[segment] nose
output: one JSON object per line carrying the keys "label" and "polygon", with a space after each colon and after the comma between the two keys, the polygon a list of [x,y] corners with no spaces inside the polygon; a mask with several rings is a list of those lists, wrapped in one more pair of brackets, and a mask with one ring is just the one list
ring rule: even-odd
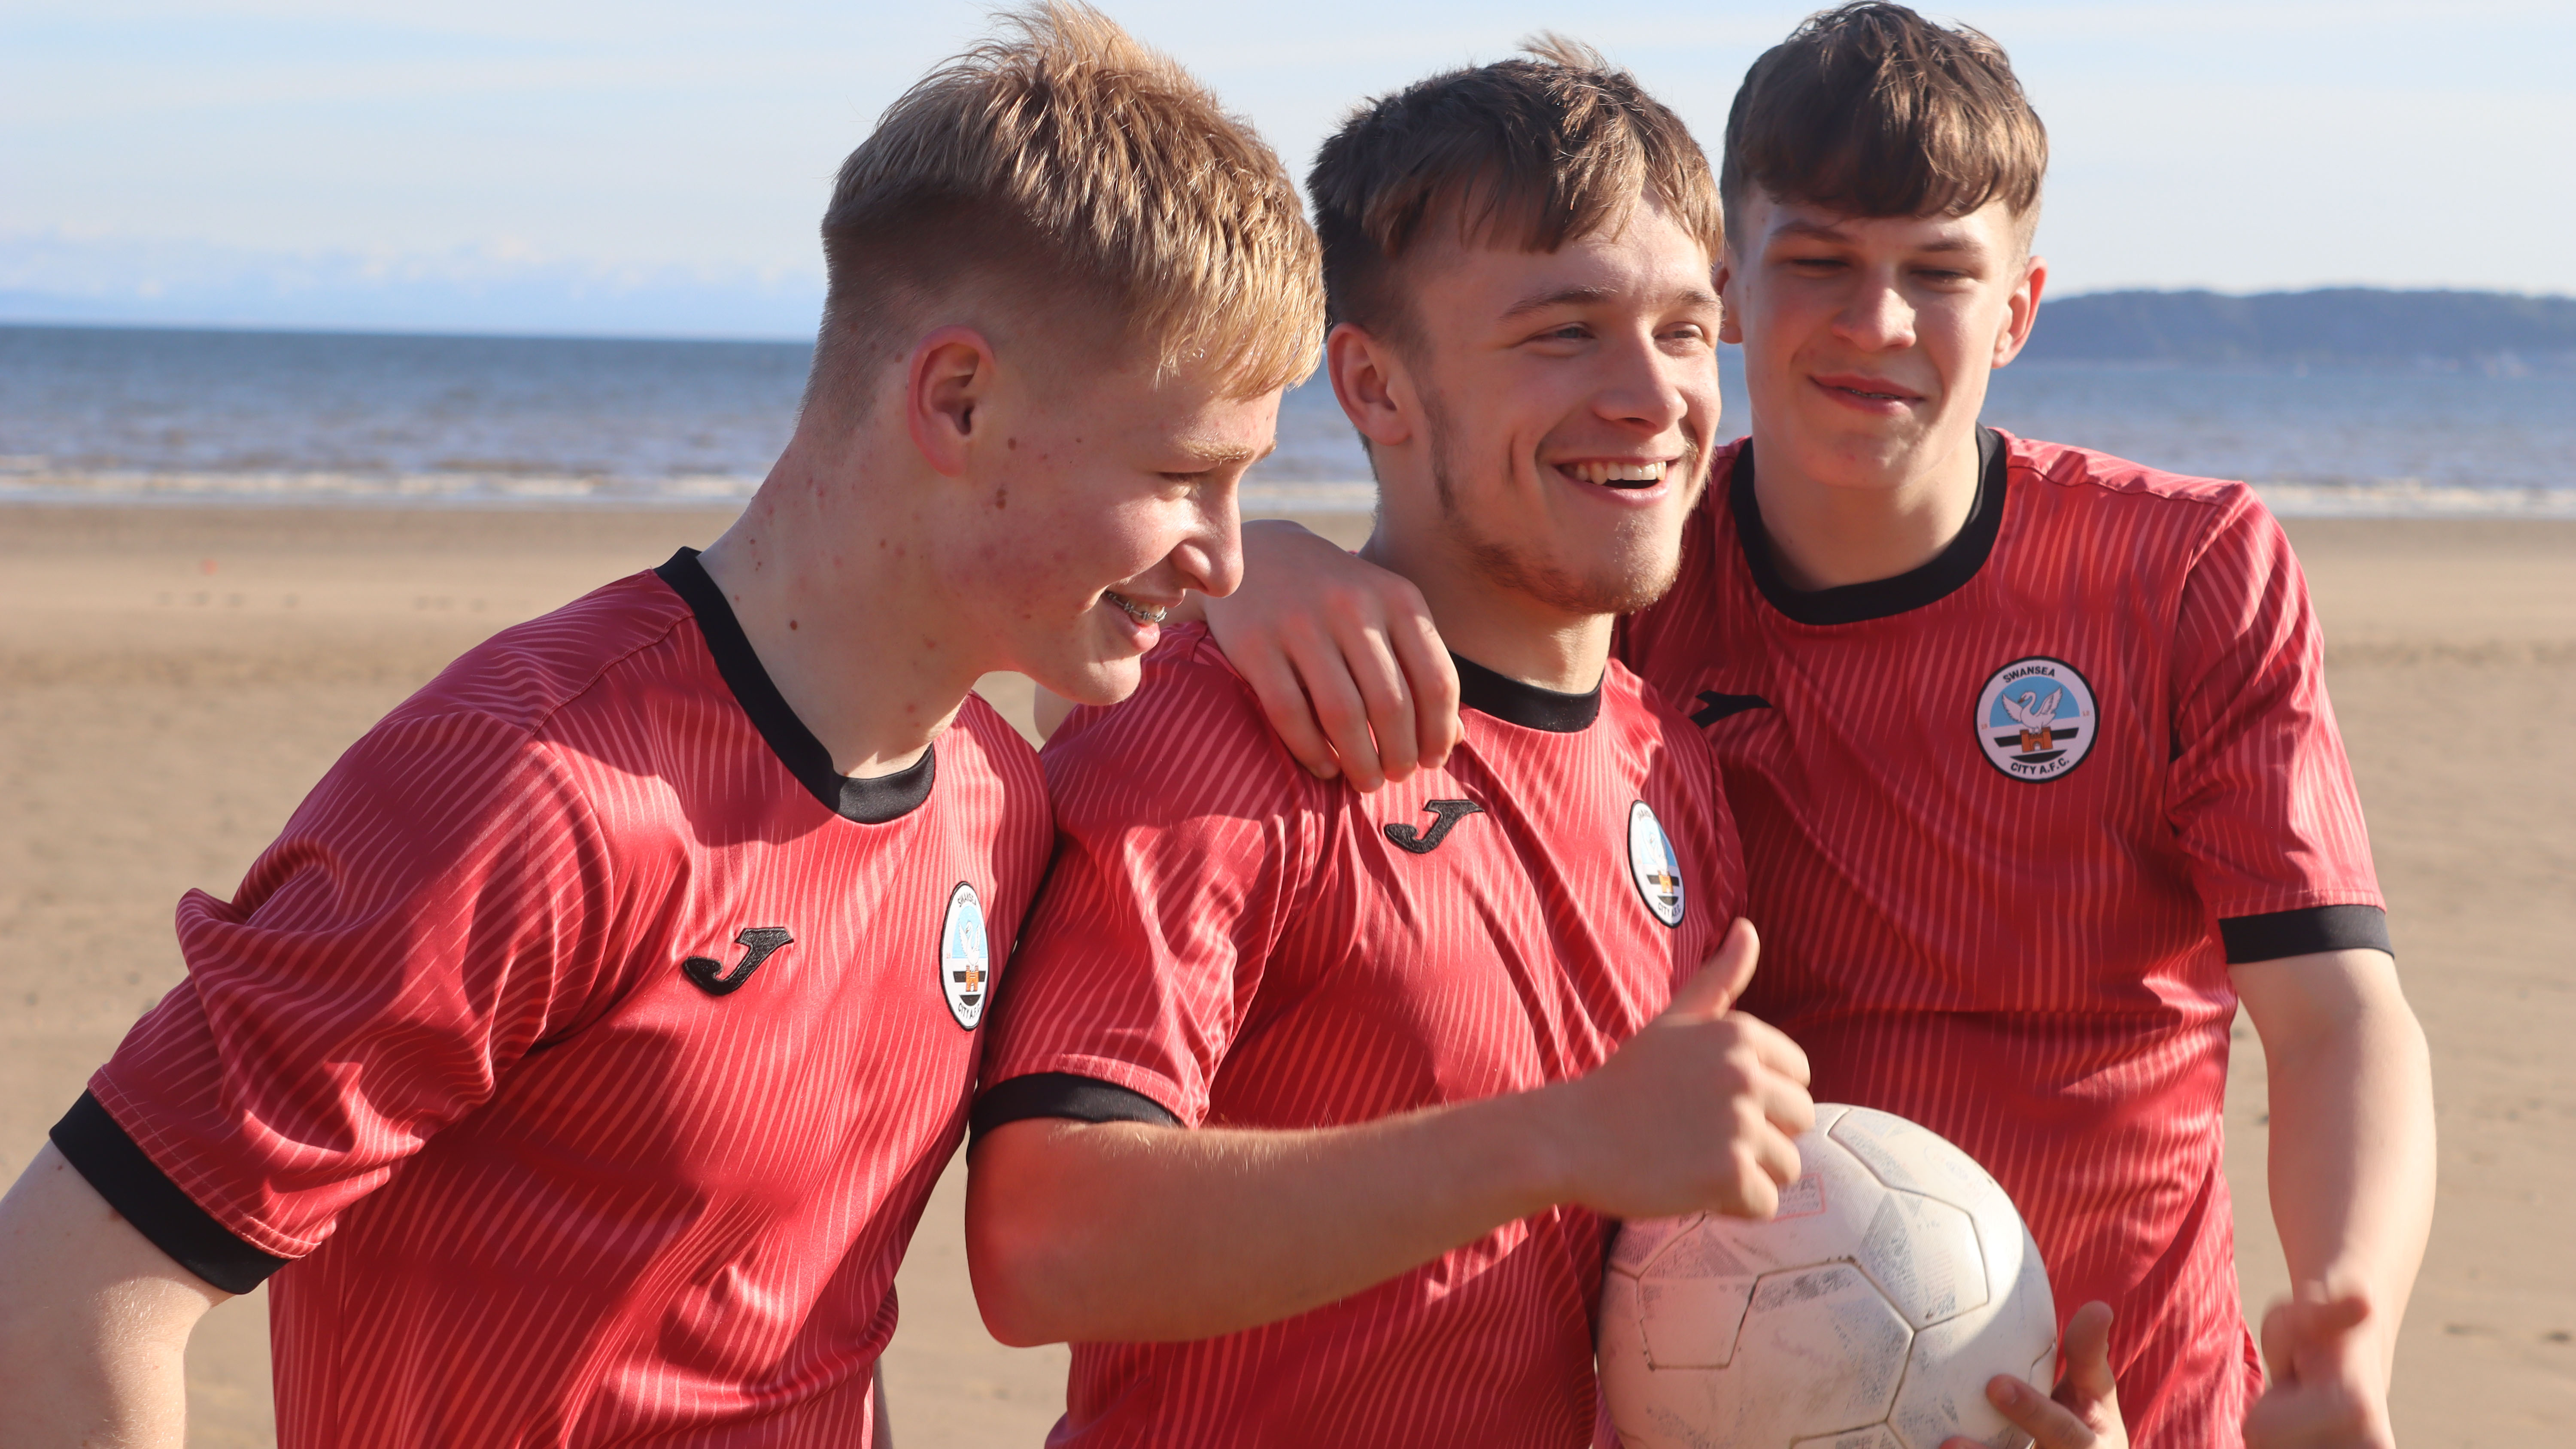
{"label": "nose", "polygon": [[1872,274],[1862,278],[1837,314],[1834,329],[1837,335],[1852,346],[1870,351],[1896,351],[1915,344],[1915,313],[1892,277]]}
{"label": "nose", "polygon": [[1626,424],[1652,436],[1675,427],[1690,412],[1691,398],[1684,369],[1689,363],[1668,354],[1649,333],[1640,335],[1615,351],[1611,374],[1593,401],[1596,413],[1605,420]]}
{"label": "nose", "polygon": [[1232,593],[1242,580],[1243,568],[1239,510],[1239,475],[1236,470],[1225,470],[1226,476],[1210,480],[1194,492],[1193,525],[1169,556],[1183,586],[1213,597],[1222,597]]}

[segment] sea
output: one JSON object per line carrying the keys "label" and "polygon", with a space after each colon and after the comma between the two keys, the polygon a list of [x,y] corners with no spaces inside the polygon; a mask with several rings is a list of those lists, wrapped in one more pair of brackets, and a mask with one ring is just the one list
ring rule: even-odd
{"label": "sea", "polygon": [[[284,505],[639,509],[733,505],[749,497],[790,433],[811,351],[804,343],[530,338],[0,326],[0,501],[226,506]],[[2576,517],[2576,371],[2516,372],[2425,365],[2387,370],[2225,368],[2020,362],[1994,377],[1985,420],[2026,436],[2081,444],[2181,473],[2247,479],[2286,516]],[[1246,481],[1246,513],[1368,509],[1374,496],[1364,457],[1320,378],[1286,394],[1276,452]],[[1740,367],[1729,348],[1724,382],[1730,437],[1744,419]]]}

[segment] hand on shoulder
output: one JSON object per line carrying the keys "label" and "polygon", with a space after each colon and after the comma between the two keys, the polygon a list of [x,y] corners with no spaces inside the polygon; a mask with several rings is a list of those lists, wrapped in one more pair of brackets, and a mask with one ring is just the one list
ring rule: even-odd
{"label": "hand on shoulder", "polygon": [[1211,633],[1260,701],[1268,721],[1294,757],[1321,779],[1343,778],[1364,792],[1443,764],[1459,739],[1457,676],[1421,593],[1406,579],[1357,557],[1292,522],[1264,521],[1243,526],[1244,582],[1227,597],[1204,600]]}

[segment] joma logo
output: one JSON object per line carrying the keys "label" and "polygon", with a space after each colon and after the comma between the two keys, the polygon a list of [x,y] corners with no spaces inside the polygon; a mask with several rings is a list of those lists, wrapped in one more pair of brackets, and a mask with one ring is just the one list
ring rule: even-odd
{"label": "joma logo", "polygon": [[741,930],[734,942],[746,948],[744,955],[729,974],[717,959],[698,956],[687,957],[681,964],[682,973],[694,984],[715,996],[727,995],[743,986],[762,962],[793,939],[789,930],[782,927],[754,927]]}
{"label": "joma logo", "polygon": [[1481,805],[1469,799],[1434,799],[1426,802],[1424,808],[1436,816],[1436,821],[1426,834],[1410,823],[1391,823],[1384,826],[1385,833],[1392,842],[1412,854],[1427,854],[1439,846],[1461,818],[1484,810]]}

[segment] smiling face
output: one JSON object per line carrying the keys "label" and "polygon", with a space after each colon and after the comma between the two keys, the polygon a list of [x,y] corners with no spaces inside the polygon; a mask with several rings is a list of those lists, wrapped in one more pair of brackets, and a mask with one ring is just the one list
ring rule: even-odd
{"label": "smiling face", "polygon": [[1273,448],[1280,391],[1242,398],[1202,373],[1184,369],[1157,380],[1150,362],[1113,370],[1019,372],[995,391],[977,428],[985,438],[963,483],[973,516],[952,534],[971,554],[954,565],[991,582],[981,593],[984,628],[1007,643],[1013,667],[1069,700],[1110,704],[1134,691],[1140,675],[1139,657],[1159,640],[1158,617],[1190,588],[1222,596],[1241,576],[1237,488],[1250,465]]}
{"label": "smiling face", "polygon": [[1757,456],[1765,466],[1827,488],[1892,490],[1921,485],[1974,450],[1974,431],[1991,370],[2011,360],[2027,337],[2045,279],[2044,265],[2028,255],[2023,222],[1997,201],[1963,217],[1856,218],[1756,192],[1742,199],[1719,278],[1726,305],[1726,340],[1742,343]]}
{"label": "smiling face", "polygon": [[1404,262],[1410,336],[1399,345],[1345,325],[1328,341],[1338,396],[1373,449],[1388,538],[1413,567],[1434,566],[1420,542],[1438,538],[1452,566],[1561,615],[1596,616],[1639,609],[1669,586],[1677,567],[1681,524],[1702,488],[1719,408],[1714,346],[1719,316],[1705,249],[1649,200],[1639,200],[1626,221],[1544,253],[1452,244],[1426,245]]}

